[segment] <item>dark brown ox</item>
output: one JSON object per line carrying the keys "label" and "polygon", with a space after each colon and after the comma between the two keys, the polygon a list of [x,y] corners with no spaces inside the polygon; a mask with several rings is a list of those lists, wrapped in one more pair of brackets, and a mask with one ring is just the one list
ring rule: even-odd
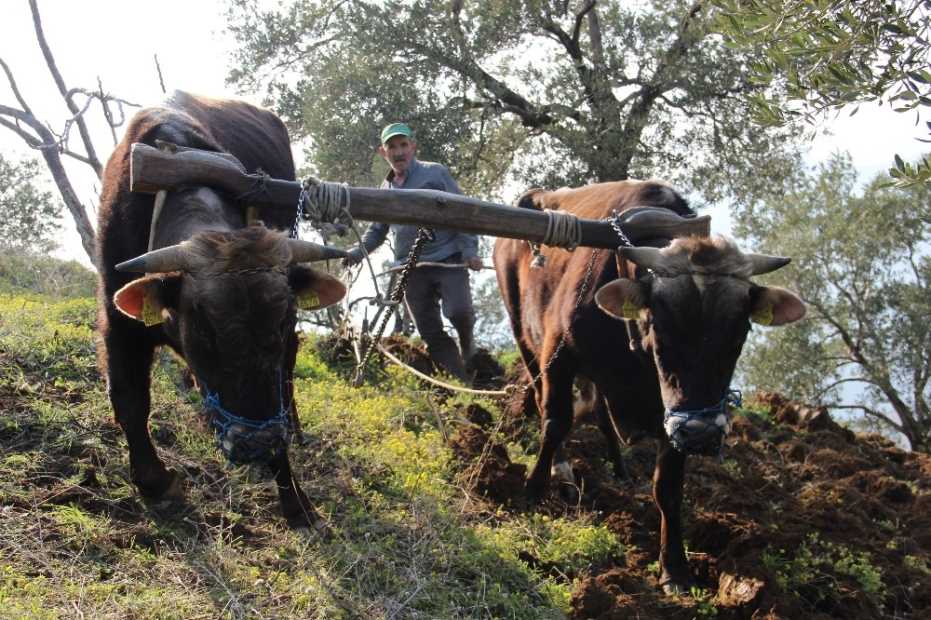
{"label": "dark brown ox", "polygon": [[[225,192],[207,187],[187,187],[169,193],[155,228],[151,252],[147,252],[153,209],[153,196],[130,193],[130,144],[140,142],[155,146],[156,140],[234,155],[249,173],[259,169],[279,179],[296,178],[286,129],[274,114],[242,102],[213,100],[178,92],[162,107],[141,110],[132,120],[106,167],[98,223],[98,260],[99,360],[115,415],[127,438],[133,480],[146,498],[177,499],[183,494],[178,474],[166,468],[153,447],[147,425],[150,408],[150,370],[156,346],[167,345],[185,359],[205,396],[208,412],[227,455],[242,461],[263,460],[271,466],[277,485],[283,513],[292,526],[318,525],[314,510],[293,478],[286,449],[289,420],[295,420],[292,377],[298,343],[295,328],[297,308],[319,308],[338,301],[346,291],[338,280],[297,263],[335,257],[341,254],[257,225],[247,226],[243,205]],[[259,211],[259,217],[278,229],[289,227],[294,215]]]}
{"label": "dark brown ox", "polygon": [[[501,239],[495,245],[494,259],[498,280],[521,355],[532,377],[537,405],[542,417],[542,439],[538,459],[525,485],[530,501],[539,501],[545,493],[557,455],[573,424],[573,380],[578,376],[593,382],[597,389],[596,412],[605,433],[616,474],[624,471],[618,442],[649,435],[659,439],[652,495],[661,514],[661,582],[667,591],[688,591],[689,573],[682,541],[680,511],[686,454],[672,447],[664,429],[664,413],[722,407],[751,320],[770,325],[782,325],[802,318],[805,307],[795,295],[783,289],[755,285],[749,277],[782,267],[790,259],[746,254],[722,238],[634,239],[647,247],[623,248],[618,256],[609,251],[545,249],[545,265],[534,268],[528,243]],[[639,205],[665,207],[685,216],[691,213],[683,199],[667,185],[653,181],[623,181],[555,191],[532,190],[521,198],[519,206],[562,210],[597,220]]]}

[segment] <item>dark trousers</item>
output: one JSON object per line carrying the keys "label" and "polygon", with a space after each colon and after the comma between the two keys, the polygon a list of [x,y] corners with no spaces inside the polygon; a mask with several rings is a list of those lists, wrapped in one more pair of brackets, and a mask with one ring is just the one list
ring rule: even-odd
{"label": "dark trousers", "polygon": [[[432,360],[443,369],[462,380],[468,380],[463,359],[471,358],[473,351],[473,330],[475,316],[472,304],[468,270],[464,268],[418,267],[410,273],[405,292],[405,302],[421,337],[426,344]],[[459,348],[444,329],[442,316],[446,317],[453,325],[459,337]]]}

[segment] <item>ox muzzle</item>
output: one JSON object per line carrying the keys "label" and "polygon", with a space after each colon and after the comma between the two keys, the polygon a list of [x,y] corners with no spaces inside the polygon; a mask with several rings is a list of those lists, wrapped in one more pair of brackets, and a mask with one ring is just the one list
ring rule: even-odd
{"label": "ox muzzle", "polygon": [[723,399],[716,405],[702,409],[692,410],[683,410],[667,409],[664,418],[664,427],[671,444],[676,450],[689,454],[720,456],[723,448],[724,441],[731,428],[731,408],[740,407],[742,403],[741,393],[736,390],[729,390]]}
{"label": "ox muzzle", "polygon": [[279,410],[276,415],[266,420],[258,421],[237,416],[222,407],[218,393],[212,392],[204,385],[204,411],[210,424],[216,435],[217,446],[231,463],[237,464],[260,463],[267,463],[278,457],[286,450],[290,435],[290,404],[284,405],[284,385],[279,370]]}

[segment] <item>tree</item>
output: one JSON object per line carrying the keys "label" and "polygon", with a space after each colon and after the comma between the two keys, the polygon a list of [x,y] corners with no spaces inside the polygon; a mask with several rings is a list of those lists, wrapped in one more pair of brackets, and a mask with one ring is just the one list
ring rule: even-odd
{"label": "tree", "polygon": [[293,0],[276,9],[266,9],[254,0],[232,0],[227,19],[240,47],[230,80],[244,90],[267,89],[268,99],[288,122],[294,135],[308,140],[309,160],[319,175],[361,185],[373,182],[373,152],[380,127],[390,120],[407,120],[416,128],[422,157],[448,163],[468,194],[493,197],[508,181],[549,186],[659,175],[699,191],[711,200],[762,182],[761,169],[781,171],[772,163],[786,150],[791,128],[764,132],[751,124],[745,95],[757,88],[744,77],[751,53],[729,51],[710,27],[715,15],[708,1],[652,1],[633,7],[621,1],[578,1],[427,0],[372,2],[357,0]]}
{"label": "tree", "polygon": [[54,200],[50,192],[41,188],[35,181],[40,175],[40,164],[35,160],[26,160],[19,162],[9,161],[0,154],[0,248],[9,249],[19,252],[46,253],[55,247],[54,236],[60,227],[58,221],[61,215],[62,205]]}
{"label": "tree", "polygon": [[[716,0],[720,10],[718,26],[735,49],[762,49],[765,55],[750,65],[754,82],[761,85],[777,82],[786,87],[790,108],[760,92],[751,95],[759,119],[765,125],[778,125],[802,116],[812,122],[829,113],[868,102],[886,103],[899,112],[915,111],[917,125],[920,109],[931,106],[931,73],[928,69],[931,51],[931,5],[924,0],[860,0],[856,2],[833,0]],[[910,164],[897,157],[891,173],[900,186],[931,181],[931,160]]]}
{"label": "tree", "polygon": [[[47,123],[37,117],[21,92],[10,65],[0,57],[0,66],[5,74],[15,105],[0,104],[0,125],[16,134],[28,146],[41,154],[72,217],[86,253],[95,262],[95,233],[86,208],[73,188],[62,160],[63,155],[89,166],[99,179],[104,168],[98,157],[87,124],[86,115],[96,101],[113,135],[114,145],[117,141],[115,130],[125,121],[124,105],[134,105],[105,92],[98,78],[97,89],[69,88],[59,70],[43,30],[37,0],[29,0],[37,42],[40,47],[51,76],[70,115],[64,122],[61,134],[56,134]],[[81,142],[77,149],[72,146],[70,139],[74,128],[78,133]]]}
{"label": "tree", "polygon": [[784,389],[799,397],[837,409],[858,411],[887,430],[901,432],[915,451],[931,452],[931,420],[929,379],[931,368],[931,253],[931,188],[921,185],[902,190],[890,187],[888,177],[877,176],[861,192],[856,189],[857,177],[849,157],[838,155],[812,173],[802,171],[768,197],[737,215],[737,232],[762,246],[775,248],[794,259],[789,266],[773,275],[774,280],[798,291],[809,307],[809,316],[796,329],[773,332],[751,347],[742,360],[748,381],[757,388]]}

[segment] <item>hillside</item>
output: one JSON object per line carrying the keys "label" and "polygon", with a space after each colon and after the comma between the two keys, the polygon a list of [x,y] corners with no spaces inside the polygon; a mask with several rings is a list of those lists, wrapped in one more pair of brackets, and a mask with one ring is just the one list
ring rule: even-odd
{"label": "hillside", "polygon": [[226,466],[198,415],[199,397],[187,391],[180,367],[167,353],[159,360],[153,377],[153,437],[164,460],[186,477],[187,503],[182,506],[145,505],[130,483],[125,442],[113,419],[93,360],[93,300],[10,295],[0,294],[0,605],[3,618],[697,618],[923,618],[931,613],[931,458],[901,451],[879,436],[856,435],[834,424],[827,415],[766,394],[738,414],[724,459],[690,458],[684,512],[689,558],[698,586],[689,597],[662,596],[656,582],[658,519],[649,490],[654,448],[647,441],[627,451],[633,482],[614,481],[603,461],[584,456],[605,453],[596,427],[582,423],[568,445],[582,494],[568,504],[555,492],[539,509],[527,510],[522,497],[521,477],[534,458],[537,430],[512,404],[437,394],[394,368],[373,370],[371,384],[357,390],[347,385],[345,368],[326,341],[304,343],[298,358],[297,401],[307,441],[292,448],[292,461],[305,491],[329,523],[331,534],[324,539],[289,531],[277,513],[277,495],[258,468]]}

